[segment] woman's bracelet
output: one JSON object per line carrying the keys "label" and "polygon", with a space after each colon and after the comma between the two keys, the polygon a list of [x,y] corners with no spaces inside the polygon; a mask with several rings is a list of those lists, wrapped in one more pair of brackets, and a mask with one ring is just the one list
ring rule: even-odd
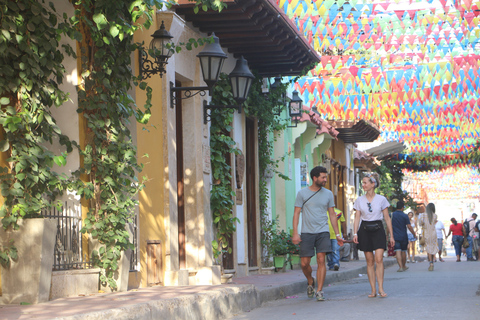
{"label": "woman's bracelet", "polygon": [[357,236],[356,232],[353,236]]}

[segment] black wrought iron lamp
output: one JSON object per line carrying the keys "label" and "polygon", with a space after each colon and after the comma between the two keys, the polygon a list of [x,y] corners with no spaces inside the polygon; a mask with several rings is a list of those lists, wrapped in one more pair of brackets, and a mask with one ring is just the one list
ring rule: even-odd
{"label": "black wrought iron lamp", "polygon": [[[235,67],[229,75],[231,83],[233,96],[237,103],[238,104],[234,106],[222,105],[208,105],[204,100],[204,122],[205,124],[210,120],[211,116],[211,109],[234,109],[241,113],[241,106],[243,102],[247,99],[252,82],[255,77],[253,75],[248,67],[248,62],[242,57],[239,59],[237,59]],[[207,111],[210,110],[210,113]]]}
{"label": "black wrought iron lamp", "polygon": [[[279,109],[273,113],[278,116],[279,115],[280,115],[283,108],[286,104],[286,96],[285,92],[282,92],[276,103],[276,105],[275,107]],[[279,77],[275,77],[274,80],[274,84],[273,82],[270,86],[270,92],[274,92],[275,91],[280,87],[282,83],[281,80],[283,78]]]}
{"label": "black wrought iron lamp", "polygon": [[[170,82],[170,105],[173,109],[176,104],[176,93],[184,91],[183,97],[179,99],[187,99],[196,95],[205,96],[207,91],[211,97],[213,87],[217,82],[227,55],[223,51],[219,43],[219,38],[212,33],[212,41],[206,44],[204,48],[197,56],[200,62],[203,78],[207,86],[187,87],[175,87],[173,82]],[[149,53],[154,57],[155,61],[149,60],[147,52],[143,51],[139,54],[140,60],[140,74],[143,80],[149,78],[153,75],[158,73],[161,78],[165,70],[165,66],[174,52],[173,37],[165,28],[164,22],[162,21],[161,27],[152,35],[153,39],[150,44]],[[242,57],[237,60],[235,68],[229,75],[232,86],[233,95],[238,104],[237,106],[215,106],[204,103],[204,122],[206,123],[210,117],[208,110],[215,109],[235,109],[241,112],[241,105],[247,98],[254,76],[249,69],[247,61]]]}
{"label": "black wrought iron lamp", "polygon": [[170,82],[170,104],[171,108],[174,108],[176,104],[176,93],[179,92],[184,91],[184,97],[180,97],[180,99],[188,99],[198,94],[201,96],[205,96],[208,90],[209,95],[211,96],[213,87],[217,82],[225,60],[227,56],[223,51],[219,43],[219,38],[212,32],[212,42],[206,44],[203,50],[196,56],[199,57],[203,78],[207,86],[187,87],[175,87],[173,82]]}
{"label": "black wrought iron lamp", "polygon": [[165,28],[164,22],[162,21],[161,27],[152,34],[153,39],[151,41],[148,50],[154,61],[150,60],[147,52],[142,50],[139,54],[139,69],[142,80],[149,78],[157,73],[162,77],[165,71],[165,67],[168,62],[168,60],[174,52],[174,44],[172,40],[173,37]]}
{"label": "black wrought iron lamp", "polygon": [[298,93],[295,89],[292,93],[292,97],[289,103],[289,116],[295,121],[295,125],[293,126],[286,126],[289,127],[297,127],[298,122],[300,117],[302,113],[302,108],[303,100],[299,97]]}

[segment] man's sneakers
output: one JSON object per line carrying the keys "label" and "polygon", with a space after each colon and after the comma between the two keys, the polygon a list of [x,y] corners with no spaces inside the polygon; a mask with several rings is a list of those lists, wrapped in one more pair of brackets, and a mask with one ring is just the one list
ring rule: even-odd
{"label": "man's sneakers", "polygon": [[312,285],[308,285],[307,290],[307,294],[308,298],[312,298],[315,296],[316,301],[325,301],[323,291],[317,291],[315,294],[315,288],[314,290],[315,283],[315,279],[313,279],[313,283]]}
{"label": "man's sneakers", "polygon": [[316,291],[315,297],[317,301],[325,301],[325,300],[324,296],[323,291],[318,291],[317,293]]}
{"label": "man's sneakers", "polygon": [[308,285],[307,288],[307,294],[308,298],[313,298],[315,294],[315,290],[314,287],[315,283],[315,279],[313,279],[313,281],[312,285]]}
{"label": "man's sneakers", "polygon": [[333,268],[334,271],[338,271],[339,269],[339,265],[335,264]]}

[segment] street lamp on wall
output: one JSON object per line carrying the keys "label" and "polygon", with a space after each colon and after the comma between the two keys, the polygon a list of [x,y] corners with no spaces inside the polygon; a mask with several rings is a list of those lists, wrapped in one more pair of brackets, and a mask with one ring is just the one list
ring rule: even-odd
{"label": "street lamp on wall", "polygon": [[292,98],[289,103],[289,114],[290,118],[294,118],[295,124],[294,126],[286,126],[289,127],[297,127],[298,122],[300,117],[302,113],[302,108],[303,100],[299,97],[298,93],[295,89],[292,94]]}
{"label": "street lamp on wall", "polygon": [[185,87],[175,87],[173,82],[170,82],[170,104],[171,108],[174,108],[176,104],[176,92],[180,92],[184,91],[184,97],[179,99],[188,99],[198,94],[201,96],[205,96],[207,91],[211,97],[213,87],[218,80],[224,61],[228,57],[223,51],[219,43],[219,38],[212,33],[213,42],[206,44],[204,48],[197,56],[199,59],[202,72],[203,78],[207,86]]}
{"label": "street lamp on wall", "polygon": [[247,99],[252,82],[255,77],[254,76],[249,69],[247,61],[242,57],[239,59],[237,59],[235,68],[233,70],[229,75],[231,83],[233,96],[236,101],[238,105],[234,106],[212,105],[208,105],[204,100],[204,123],[206,124],[211,118],[211,109],[234,109],[241,113],[241,106],[243,102]]}
{"label": "street lamp on wall", "polygon": [[[285,92],[282,92],[276,103],[277,103],[276,107],[278,108],[278,111],[274,112],[275,115],[280,115],[283,108],[286,104],[286,96]],[[282,77],[275,77],[274,79],[274,83],[270,85],[270,92],[274,92],[282,85],[281,78]]]}
{"label": "street lamp on wall", "polygon": [[162,77],[165,70],[165,66],[168,62],[168,60],[174,52],[174,44],[172,40],[173,37],[165,28],[163,20],[160,28],[154,32],[152,36],[153,38],[150,43],[149,47],[149,51],[154,61],[150,60],[147,52],[142,50],[139,54],[139,69],[142,80],[149,78],[153,75],[158,74]]}
{"label": "street lamp on wall", "polygon": [[[183,97],[179,99],[187,99],[196,95],[205,96],[207,91],[211,97],[212,90],[218,80],[225,60],[228,56],[223,51],[219,43],[219,38],[212,33],[212,41],[206,44],[204,48],[197,56],[199,59],[203,78],[207,86],[185,87],[175,87],[173,82],[170,82],[170,105],[173,109],[176,104],[176,93],[184,91]],[[143,81],[155,74],[162,76],[165,71],[165,66],[174,52],[172,37],[165,27],[163,20],[161,26],[152,36],[153,38],[150,44],[149,52],[154,57],[155,61],[149,60],[147,52],[141,51],[139,55],[140,75]],[[235,68],[229,75],[232,87],[233,95],[238,104],[235,106],[215,106],[204,103],[204,123],[211,119],[208,110],[217,109],[235,109],[241,112],[241,105],[247,98],[254,76],[249,69],[247,61],[242,57],[237,59]]]}

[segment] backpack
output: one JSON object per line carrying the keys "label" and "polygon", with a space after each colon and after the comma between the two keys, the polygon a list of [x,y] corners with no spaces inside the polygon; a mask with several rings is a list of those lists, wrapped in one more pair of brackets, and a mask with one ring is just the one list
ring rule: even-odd
{"label": "backpack", "polygon": [[464,234],[465,236],[469,236],[470,232],[470,225],[469,221],[467,221],[468,219],[469,218],[465,219],[464,224],[463,222]]}

